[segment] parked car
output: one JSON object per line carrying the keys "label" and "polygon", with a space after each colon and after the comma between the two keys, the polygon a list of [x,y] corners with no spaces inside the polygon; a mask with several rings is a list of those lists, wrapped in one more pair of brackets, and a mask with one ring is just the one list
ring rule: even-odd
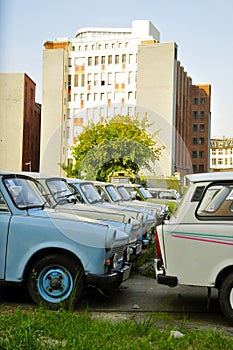
{"label": "parked car", "polygon": [[0,170],[0,280],[1,284],[10,283],[22,283],[26,285],[32,299],[37,303],[52,309],[58,309],[62,304],[65,308],[72,303],[76,304],[82,300],[85,287],[90,284],[102,288],[109,288],[117,286],[129,278],[131,266],[128,262],[128,235],[107,223],[81,217],[68,213],[60,212],[45,206],[46,200],[38,190],[34,180],[26,175],[9,173]]}
{"label": "parked car", "polygon": [[177,285],[187,285],[208,287],[209,297],[211,288],[218,288],[219,304],[224,315],[233,323],[233,172],[218,173],[210,173],[186,175],[190,184],[177,209],[169,221],[157,227],[157,250],[158,256],[155,261],[155,270],[158,283],[167,285],[173,287]]}
{"label": "parked car", "polygon": [[149,190],[143,187],[142,185],[138,184],[125,184],[126,189],[128,190],[133,200],[136,200],[150,202],[155,203],[153,204],[163,205],[167,208],[166,210],[168,214],[166,215],[171,215],[174,211],[177,205],[172,202],[164,199],[159,200],[153,197]]}
{"label": "parked car", "polygon": [[169,212],[168,206],[163,204],[145,201],[141,201],[136,199],[130,194],[132,189],[134,188],[134,185],[130,184],[124,184],[120,183],[118,184],[114,184],[115,187],[120,194],[122,198],[123,201],[130,202],[132,202],[134,206],[146,208],[145,207],[149,208],[153,208],[157,213],[157,220],[156,225],[161,224],[165,218],[168,218]]}
{"label": "parked car", "polygon": [[[131,216],[137,219],[141,222],[140,231],[140,237],[137,239],[142,243],[144,248],[148,243],[147,234],[153,226],[156,219],[156,212],[152,217],[152,211],[145,208],[136,208],[134,205],[111,199],[105,200],[101,195],[100,190],[97,185],[106,184],[101,182],[76,179],[72,179],[68,178],[67,181],[72,188],[76,191],[76,195],[84,202],[90,204],[94,204],[95,206],[104,207],[110,208],[117,211],[122,211],[127,213]],[[111,193],[115,200],[115,195],[120,199],[121,199],[119,194],[113,192],[114,188],[112,189],[110,188]],[[102,190],[104,191],[104,186]],[[108,184],[112,186],[112,184]]]}
{"label": "parked car", "polygon": [[154,202],[165,204],[170,208],[171,213],[173,213],[176,209],[177,206],[181,199],[181,196],[178,191],[174,189],[158,188],[147,188],[147,189],[152,196]]}
{"label": "parked car", "polygon": [[138,240],[140,233],[140,222],[123,211],[116,211],[110,208],[102,207],[102,208],[81,203],[69,186],[67,182],[64,178],[56,177],[42,177],[38,174],[34,176],[37,181],[37,185],[42,194],[46,197],[49,204],[57,210],[65,212],[70,212],[76,215],[106,222],[127,233],[129,240],[128,245],[130,249],[131,257],[133,260],[142,250],[142,244]]}

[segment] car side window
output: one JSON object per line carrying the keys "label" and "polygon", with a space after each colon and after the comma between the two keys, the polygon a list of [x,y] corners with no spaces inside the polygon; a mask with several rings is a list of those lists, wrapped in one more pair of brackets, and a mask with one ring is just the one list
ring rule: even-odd
{"label": "car side window", "polygon": [[233,220],[233,184],[220,184],[218,185],[213,185],[207,188],[201,200],[197,211],[197,215],[200,218],[224,219],[228,219]]}
{"label": "car side window", "polygon": [[9,211],[8,207],[5,201],[1,192],[0,190],[0,212],[2,212]]}

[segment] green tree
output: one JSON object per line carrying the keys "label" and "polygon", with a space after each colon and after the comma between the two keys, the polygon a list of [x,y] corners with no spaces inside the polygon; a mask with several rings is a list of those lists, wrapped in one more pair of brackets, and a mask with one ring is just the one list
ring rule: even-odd
{"label": "green tree", "polygon": [[156,138],[158,131],[152,134],[148,134],[146,130],[150,125],[146,116],[140,120],[136,117],[118,115],[110,119],[106,119],[104,123],[98,123],[90,122],[84,129],[82,133],[78,136],[76,144],[72,148],[72,153],[76,164],[67,166],[63,164],[62,167],[67,173],[67,177],[74,177],[105,181],[109,173],[113,171],[117,171],[129,169],[136,175],[142,167],[152,171],[150,163],[160,159],[162,151],[164,147],[157,145]]}

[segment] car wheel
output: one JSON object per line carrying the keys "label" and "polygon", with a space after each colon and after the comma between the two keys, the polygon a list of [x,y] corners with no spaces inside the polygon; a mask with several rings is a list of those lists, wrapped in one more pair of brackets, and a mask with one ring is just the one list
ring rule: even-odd
{"label": "car wheel", "polygon": [[54,254],[54,255],[45,256],[34,264],[30,270],[28,277],[28,288],[30,296],[37,304],[41,304],[50,309],[59,309],[60,307],[69,308],[75,307],[83,299],[84,276],[84,272],[80,263],[76,260],[67,256]]}
{"label": "car wheel", "polygon": [[233,323],[233,273],[230,273],[223,281],[219,289],[219,302],[222,312],[231,323]]}

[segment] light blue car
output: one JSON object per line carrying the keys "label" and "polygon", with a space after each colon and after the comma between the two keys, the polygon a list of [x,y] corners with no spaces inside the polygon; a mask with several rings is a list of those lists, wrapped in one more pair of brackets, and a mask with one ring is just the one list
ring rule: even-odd
{"label": "light blue car", "polygon": [[130,276],[131,265],[128,263],[129,255],[127,247],[128,237],[126,233],[121,231],[107,223],[77,216],[72,214],[56,211],[51,208],[45,207],[45,200],[38,190],[33,179],[25,175],[8,173],[0,171],[0,283],[26,283],[31,298],[37,303],[52,309],[58,309],[59,307],[76,306],[83,298],[85,286],[90,285],[105,289],[118,286]]}

